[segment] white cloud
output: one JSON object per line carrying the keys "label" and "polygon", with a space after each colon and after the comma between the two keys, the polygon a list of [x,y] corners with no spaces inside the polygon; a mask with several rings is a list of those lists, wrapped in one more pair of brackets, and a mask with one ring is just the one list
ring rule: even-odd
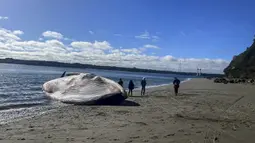
{"label": "white cloud", "polygon": [[139,49],[135,48],[130,48],[132,49],[121,49],[122,52],[126,53],[137,54],[141,54],[142,53]]}
{"label": "white cloud", "polygon": [[63,39],[63,35],[60,33],[53,31],[46,31],[42,33],[42,37],[43,36],[47,38],[52,38],[59,39]]}
{"label": "white cloud", "polygon": [[8,20],[9,18],[5,16],[0,16],[0,20]]}
{"label": "white cloud", "polygon": [[92,35],[96,34],[94,32],[90,30],[89,33]]}
{"label": "white cloud", "polygon": [[112,49],[112,48],[109,42],[105,41],[101,42],[95,41],[94,43],[81,41],[75,41],[77,42],[72,42],[71,45],[72,47],[82,49],[96,49],[107,50]]}
{"label": "white cloud", "polygon": [[159,36],[152,36],[151,35],[152,41],[156,41],[160,39]]}
{"label": "white cloud", "polygon": [[135,37],[135,38],[140,39],[150,39],[151,38],[149,33],[150,32],[146,31],[140,35],[136,36]]}
{"label": "white cloud", "polygon": [[151,35],[148,31],[146,31],[140,35],[136,36],[135,37],[135,38],[140,39],[150,39],[155,42],[156,40],[157,42],[160,38],[160,37],[155,35]]}
{"label": "white cloud", "polygon": [[162,62],[163,61],[177,61],[179,60],[170,55],[165,55],[167,56],[161,57]]}
{"label": "white cloud", "polygon": [[65,45],[61,42],[57,40],[48,40],[44,42],[34,41],[14,41],[7,43],[5,43],[6,49],[14,51],[25,52],[48,52],[59,53],[67,51]]}
{"label": "white cloud", "polygon": [[140,50],[144,52],[145,51],[148,49],[161,49],[159,47],[155,45],[148,44],[146,45],[142,46],[144,47],[139,48]]}
{"label": "white cloud", "polygon": [[25,33],[23,31],[19,30],[15,30],[14,32],[13,30],[13,34],[18,35],[23,35]]}
{"label": "white cloud", "polygon": [[[11,31],[6,29],[0,28],[0,58],[13,58],[18,59],[37,60],[60,61],[58,62],[75,63],[89,64],[100,65],[119,66],[126,67],[133,67],[150,69],[165,70],[169,70],[178,71],[181,62],[181,67],[182,71],[189,71],[196,72],[197,67],[201,68],[202,72],[221,73],[225,67],[229,64],[229,62],[221,59],[203,59],[187,58],[185,59],[173,57],[172,55],[160,56],[152,56],[148,55],[139,48],[129,48],[131,49],[123,48],[116,48],[112,47],[110,43],[106,41],[97,41],[93,42],[83,41],[76,41],[69,44],[65,44],[59,40],[56,39],[43,41],[23,40]],[[158,49],[158,47],[154,45],[144,45],[143,47]]]}
{"label": "white cloud", "polygon": [[137,54],[135,55],[140,54],[143,52],[139,49],[135,48],[120,48],[118,49],[114,49],[110,50],[111,53],[121,55],[119,54],[123,55],[132,54]]}
{"label": "white cloud", "polygon": [[113,49],[109,51],[112,53],[120,53],[121,52],[120,49]]}
{"label": "white cloud", "polygon": [[153,45],[148,44],[143,46],[144,48],[148,48],[149,50],[149,48],[154,49],[160,49],[158,46],[154,45]]}
{"label": "white cloud", "polygon": [[9,30],[2,28],[0,28],[0,43],[1,41],[4,42],[11,41],[20,40],[20,37],[16,36],[18,35],[13,34],[13,32]]}

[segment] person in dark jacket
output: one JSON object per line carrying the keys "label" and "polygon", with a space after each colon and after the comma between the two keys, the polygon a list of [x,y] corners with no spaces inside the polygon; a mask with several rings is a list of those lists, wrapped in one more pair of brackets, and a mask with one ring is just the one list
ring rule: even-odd
{"label": "person in dark jacket", "polygon": [[176,76],[173,82],[175,95],[177,96],[180,83],[180,81]]}
{"label": "person in dark jacket", "polygon": [[123,82],[121,78],[120,77],[118,84],[122,86],[123,88]]}
{"label": "person in dark jacket", "polygon": [[132,97],[132,92],[134,88],[135,85],[134,84],[132,80],[131,79],[128,86],[129,90],[128,95],[131,95]]}
{"label": "person in dark jacket", "polygon": [[144,77],[141,82],[142,89],[141,90],[141,96],[145,95],[145,90],[147,89],[145,89],[147,82],[146,84],[146,79]]}

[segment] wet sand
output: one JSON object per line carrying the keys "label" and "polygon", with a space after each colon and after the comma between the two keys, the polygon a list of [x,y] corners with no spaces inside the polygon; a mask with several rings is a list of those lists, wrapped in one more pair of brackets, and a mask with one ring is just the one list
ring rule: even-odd
{"label": "wet sand", "polygon": [[16,122],[0,125],[0,142],[47,142],[60,143],[64,142],[111,143],[129,143],[133,142],[140,143],[213,143],[253,143],[255,139],[255,86],[250,85],[232,84],[215,84],[213,81],[205,79],[195,79],[181,84],[180,92],[180,96],[174,96],[172,86],[157,87],[148,89],[146,97],[140,97],[139,92],[135,92],[134,97],[129,97],[123,106],[76,106],[70,105],[60,108],[53,112],[46,113],[42,115],[27,119],[23,119]]}

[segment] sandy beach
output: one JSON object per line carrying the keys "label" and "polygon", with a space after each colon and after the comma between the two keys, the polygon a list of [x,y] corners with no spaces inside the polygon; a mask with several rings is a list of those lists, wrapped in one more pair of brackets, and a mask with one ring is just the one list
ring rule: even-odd
{"label": "sandy beach", "polygon": [[0,126],[0,142],[43,142],[61,143],[65,142],[110,143],[132,143],[130,142],[140,143],[144,142],[149,143],[239,143],[253,143],[255,139],[255,86],[238,84],[215,84],[212,80],[202,79],[193,79],[180,85],[180,96],[174,96],[173,92],[172,85],[147,89],[147,97],[141,97],[139,91],[135,92],[134,97],[129,97],[123,105],[119,106],[79,106],[69,105],[61,107],[54,111],[37,116],[6,124]]}

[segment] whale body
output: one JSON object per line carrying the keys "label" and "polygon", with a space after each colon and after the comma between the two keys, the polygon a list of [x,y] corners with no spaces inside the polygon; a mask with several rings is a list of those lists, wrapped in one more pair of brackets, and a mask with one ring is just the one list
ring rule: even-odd
{"label": "whale body", "polygon": [[45,94],[49,97],[53,99],[58,100],[65,103],[80,104],[94,105],[101,104],[119,104],[122,102],[127,98],[127,94],[125,90],[117,83],[109,79],[89,73],[76,73],[74,74],[69,74],[69,76],[67,76],[55,79],[44,83],[42,88]]}

